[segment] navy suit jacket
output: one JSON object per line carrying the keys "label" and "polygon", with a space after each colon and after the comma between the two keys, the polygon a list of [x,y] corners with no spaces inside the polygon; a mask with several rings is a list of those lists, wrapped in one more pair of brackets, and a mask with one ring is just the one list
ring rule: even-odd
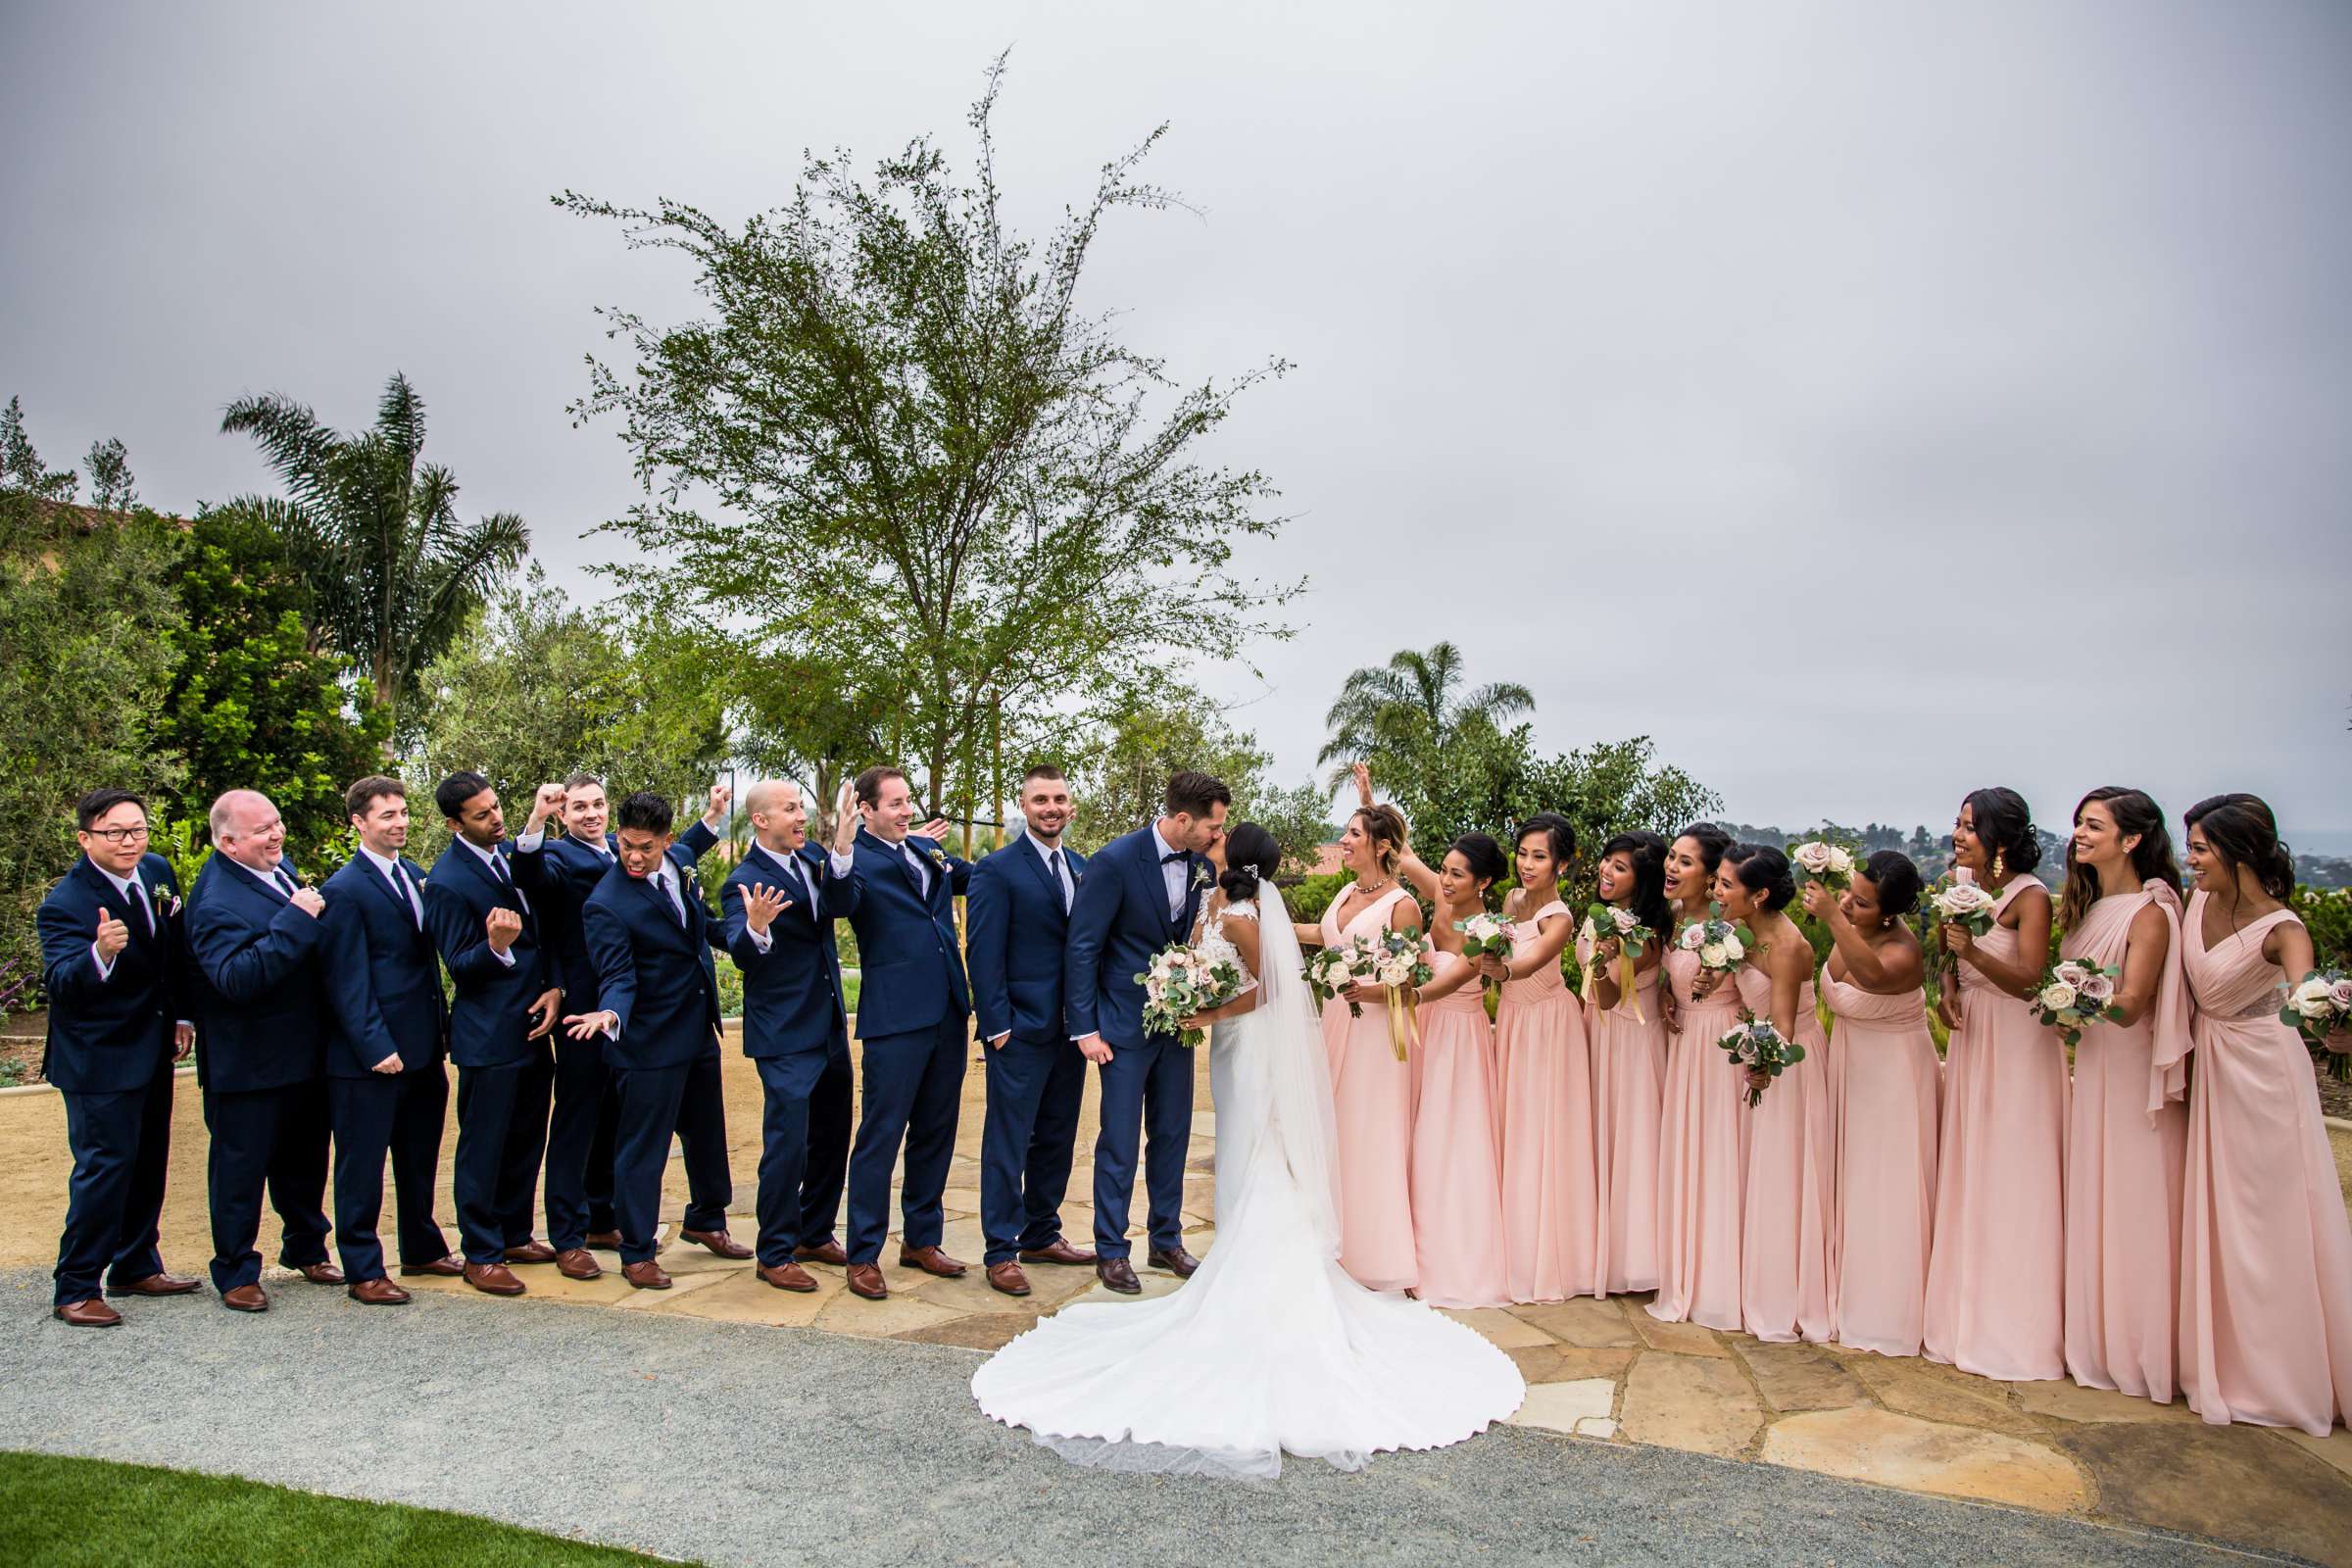
{"label": "navy suit jacket", "polygon": [[[966,897],[967,961],[980,1037],[987,1041],[1008,1032],[1025,1040],[1067,1040],[1063,1011],[1064,952],[1069,925],[1062,890],[1036,845],[1023,837],[1009,843],[975,865]],[[1075,887],[1083,887],[1086,858],[1065,847],[1060,851]]]}
{"label": "navy suit jacket", "polygon": [[[503,884],[468,844],[453,837],[422,887],[427,929],[454,984],[450,1028],[450,1060],[463,1068],[508,1065],[526,1060],[534,1050],[530,1004],[556,982],[535,905],[529,911],[515,890]],[[486,918],[494,906],[522,913],[522,929],[509,949],[514,964],[503,965],[487,941]],[[510,846],[502,842],[497,853],[507,855]]]}
{"label": "navy suit jacket", "polygon": [[[597,969],[588,952],[580,916],[581,907],[614,861],[597,853],[582,840],[548,832],[537,851],[514,850],[511,863],[517,880],[541,911],[544,929],[555,956],[555,981],[564,991],[564,1011],[573,1015],[598,1008]],[[685,848],[690,861],[698,861],[719,839],[700,818],[678,835],[674,848]],[[604,845],[610,856],[617,856],[616,836],[608,832]]]}
{"label": "navy suit jacket", "polygon": [[[155,932],[85,855],[44,898],[36,917],[49,1008],[43,1075],[62,1092],[118,1093],[144,1088],[172,1054],[172,1025],[179,1016],[193,1016],[185,997],[184,940],[175,880],[165,857],[148,853],[137,869],[155,915]],[[91,953],[101,908],[127,924],[130,937],[103,980]],[[154,907],[161,893],[166,908]]]}
{"label": "navy suit jacket", "polygon": [[[323,983],[324,922],[295,907],[275,884],[217,852],[207,858],[188,903],[186,922],[197,1003],[199,1081],[206,1088],[226,1094],[284,1088],[322,1077],[328,1005]],[[292,860],[280,861],[289,876],[299,878]]]}
{"label": "navy suit jacket", "polygon": [[616,861],[581,906],[586,943],[599,970],[599,1007],[616,1014],[618,1033],[603,1047],[607,1061],[615,1068],[645,1070],[682,1065],[714,1049],[721,1025],[711,950],[723,945],[722,928],[704,906],[689,853],[675,843],[668,852],[688,919],[681,927],[674,907],[651,878],[634,878]]}
{"label": "navy suit jacket", "polygon": [[953,897],[967,890],[972,863],[946,854],[931,840],[911,835],[904,842],[929,862],[927,897],[901,851],[860,827],[852,850],[858,901],[850,918],[859,946],[862,978],[858,1031],[861,1040],[916,1031],[970,1013],[968,988],[955,926]]}
{"label": "navy suit jacket", "polygon": [[[405,1071],[437,1065],[448,1048],[449,1018],[435,947],[428,929],[420,929],[408,902],[365,854],[357,854],[324,884],[324,981],[331,1009],[326,1067],[329,1077],[366,1077],[385,1057],[397,1054]],[[399,861],[423,903],[425,876],[418,866],[402,856]]]}
{"label": "navy suit jacket", "polygon": [[744,900],[751,885],[781,886],[783,880],[769,852],[755,844],[722,885],[720,896],[725,946],[744,977],[745,1002],[742,1044],[745,1055],[757,1058],[846,1049],[846,1003],[841,982],[833,921],[853,914],[859,901],[855,875],[835,877],[826,853],[808,845],[792,858],[815,902],[796,892],[793,903],[769,925],[769,949],[761,954],[749,935]]}
{"label": "navy suit jacket", "polygon": [[1144,992],[1132,977],[1146,970],[1153,954],[1188,934],[1204,888],[1200,872],[1210,863],[1203,857],[1187,854],[1187,891],[1179,916],[1169,918],[1161,858],[1166,852],[1153,824],[1113,840],[1094,857],[1089,876],[1080,883],[1069,925],[1063,990],[1066,1026],[1073,1038],[1098,1033],[1113,1047],[1140,1047],[1147,1037],[1142,1022]]}

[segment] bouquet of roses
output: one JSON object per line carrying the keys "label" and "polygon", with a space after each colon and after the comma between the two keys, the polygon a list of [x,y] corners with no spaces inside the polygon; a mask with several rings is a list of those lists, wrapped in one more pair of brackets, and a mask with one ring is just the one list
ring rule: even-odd
{"label": "bouquet of roses", "polygon": [[[1473,962],[1484,956],[1494,956],[1507,961],[1512,954],[1516,929],[1515,922],[1491,912],[1482,912],[1462,921],[1455,922],[1455,929],[1463,934],[1462,955]],[[1484,988],[1490,991],[1496,989],[1498,983],[1490,978],[1484,981]]]}
{"label": "bouquet of roses", "polygon": [[[1619,944],[1617,982],[1621,1006],[1630,1006],[1636,1021],[1642,1021],[1636,979],[1637,964],[1656,935],[1633,911],[1596,901],[1589,906],[1582,935],[1595,950],[1602,941],[1614,938]],[[1585,1000],[1591,1004],[1595,999],[1596,975],[1590,966],[1585,974]]]}
{"label": "bouquet of roses", "polygon": [[1433,948],[1421,932],[1407,932],[1385,928],[1377,942],[1368,943],[1370,972],[1361,977],[1367,983],[1386,987],[1393,1048],[1396,1060],[1406,1060],[1408,1041],[1417,1043],[1416,992],[1433,978],[1434,970],[1429,958]]}
{"label": "bouquet of roses", "polygon": [[2287,992],[2286,1003],[2278,1014],[2280,1020],[2295,1027],[2316,1060],[2323,1061],[2329,1076],[2337,1082],[2352,1081],[2352,1054],[2328,1045],[2328,1035],[2352,1032],[2352,979],[2335,970],[2314,970]]}
{"label": "bouquet of roses", "polygon": [[[1357,951],[1362,945],[1362,938],[1353,938],[1336,945],[1319,949],[1305,962],[1304,977],[1317,1004],[1326,1004],[1345,993],[1356,979],[1355,968]],[[1350,999],[1348,1004],[1351,1017],[1360,1017],[1360,1005]]]}
{"label": "bouquet of roses", "polygon": [[1953,880],[1938,885],[1930,892],[1929,904],[1932,916],[1937,924],[1957,924],[1979,939],[1987,935],[1992,928],[1995,898],[1975,881]]}
{"label": "bouquet of roses", "polygon": [[2100,1021],[2122,1022],[2124,1010],[2113,1001],[2119,970],[2113,966],[2103,967],[2064,958],[2045,971],[2031,1002],[2038,1020],[2057,1031],[2070,1048],[2079,1044],[2083,1026]]}
{"label": "bouquet of roses", "polygon": [[1205,1031],[1182,1026],[1185,1018],[1222,1004],[1240,993],[1244,977],[1238,964],[1229,959],[1212,961],[1197,950],[1183,944],[1172,944],[1153,956],[1147,970],[1133,977],[1147,992],[1143,1020],[1148,1031],[1177,1034],[1184,1048],[1197,1048],[1205,1038]]}
{"label": "bouquet of roses", "polygon": [[1834,892],[1842,892],[1850,883],[1855,867],[1854,856],[1846,847],[1820,840],[1788,846],[1789,859],[1806,880],[1821,882]]}
{"label": "bouquet of roses", "polygon": [[[1748,1072],[1761,1071],[1773,1079],[1781,1075],[1787,1067],[1804,1059],[1806,1053],[1801,1044],[1782,1037],[1771,1021],[1742,1012],[1742,1022],[1719,1038],[1718,1043],[1739,1069]],[[1750,1108],[1759,1104],[1764,1089],[1750,1084],[1745,1101]]]}
{"label": "bouquet of roses", "polygon": [[1684,950],[1697,955],[1701,971],[1727,974],[1736,969],[1745,956],[1750,938],[1741,928],[1712,914],[1708,920],[1690,923],[1683,930],[1679,945]]}

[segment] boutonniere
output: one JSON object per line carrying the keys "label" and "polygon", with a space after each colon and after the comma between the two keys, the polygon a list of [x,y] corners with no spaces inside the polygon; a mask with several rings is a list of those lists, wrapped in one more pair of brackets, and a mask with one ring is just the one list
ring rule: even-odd
{"label": "boutonniere", "polygon": [[935,845],[923,852],[928,859],[939,869],[944,872],[950,869],[949,860],[944,851]]}
{"label": "boutonniere", "polygon": [[182,902],[174,893],[160,887],[151,890],[152,908],[160,920],[175,917],[182,907]]}
{"label": "boutonniere", "polygon": [[1196,888],[1204,888],[1210,885],[1214,879],[1213,869],[1209,863],[1203,860],[1195,864],[1192,880],[1192,885]]}
{"label": "boutonniere", "polygon": [[296,880],[301,888],[315,890],[318,885],[318,880],[315,872],[307,870],[297,871]]}

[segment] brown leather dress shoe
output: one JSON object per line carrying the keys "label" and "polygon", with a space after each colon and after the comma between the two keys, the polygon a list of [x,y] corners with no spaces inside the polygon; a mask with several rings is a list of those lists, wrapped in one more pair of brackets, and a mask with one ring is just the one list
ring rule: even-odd
{"label": "brown leather dress shoe", "polygon": [[1031,1288],[1018,1262],[1009,1260],[987,1266],[987,1279],[992,1288],[1008,1296],[1025,1297],[1031,1294]]}
{"label": "brown leather dress shoe", "polygon": [[1199,1267],[1199,1260],[1179,1246],[1171,1249],[1154,1249],[1150,1251],[1148,1260],[1151,1267],[1168,1270],[1181,1279],[1189,1279]]}
{"label": "brown leather dress shoe", "polygon": [[1076,1248],[1064,1238],[1056,1237],[1050,1247],[1020,1250],[1019,1261],[1026,1263],[1042,1263],[1070,1266],[1091,1265],[1097,1261],[1097,1254],[1093,1250]]}
{"label": "brown leather dress shoe", "polygon": [[524,1294],[526,1287],[504,1263],[476,1264],[470,1262],[465,1265],[464,1278],[476,1290],[497,1296],[510,1297]]}
{"label": "brown leather dress shoe", "polygon": [[621,1239],[617,1231],[603,1231],[588,1234],[584,1239],[586,1247],[617,1250],[621,1245]]}
{"label": "brown leather dress shoe", "polygon": [[558,1255],[557,1250],[550,1245],[535,1238],[520,1247],[510,1247],[505,1250],[504,1260],[509,1266],[520,1264],[541,1264],[555,1261]]}
{"label": "brown leather dress shoe", "polygon": [[402,1277],[427,1276],[461,1278],[466,1273],[463,1259],[452,1253],[436,1260],[417,1264],[403,1263],[398,1271]]}
{"label": "brown leather dress shoe", "polygon": [[899,1263],[903,1266],[911,1266],[938,1277],[947,1278],[959,1278],[967,1272],[967,1265],[945,1253],[940,1247],[934,1245],[920,1248],[902,1247],[899,1255]]}
{"label": "brown leather dress shoe", "polygon": [[733,1260],[749,1259],[755,1255],[753,1250],[734,1241],[724,1229],[713,1231],[681,1230],[678,1237],[682,1241],[702,1246],[718,1257]]}
{"label": "brown leather dress shoe", "polygon": [[846,1286],[852,1294],[866,1299],[879,1300],[887,1298],[888,1290],[880,1267],[873,1263],[853,1263],[846,1266]]}
{"label": "brown leather dress shoe", "polygon": [[233,1288],[223,1293],[220,1298],[224,1306],[241,1312],[258,1313],[268,1311],[270,1304],[266,1292],[257,1284],[249,1284]]}
{"label": "brown leather dress shoe", "polygon": [[796,1262],[789,1261],[777,1267],[760,1266],[757,1271],[760,1279],[773,1288],[798,1293],[814,1292],[817,1288],[817,1281]]}
{"label": "brown leather dress shoe", "polygon": [[288,1265],[312,1284],[323,1286],[340,1286],[346,1283],[344,1273],[334,1264],[328,1260],[303,1265]]}
{"label": "brown leather dress shoe", "polygon": [[138,1280],[111,1287],[112,1294],[151,1297],[163,1297],[193,1293],[200,1289],[201,1282],[195,1278],[176,1276],[164,1271]]}
{"label": "brown leather dress shoe", "polygon": [[121,1315],[101,1298],[93,1298],[53,1306],[53,1316],[69,1325],[80,1327],[119,1327],[123,1321]]}
{"label": "brown leather dress shoe", "polygon": [[798,1247],[795,1253],[796,1260],[805,1262],[811,1261],[837,1266],[845,1266],[848,1260],[845,1248],[837,1241],[829,1241],[816,1247]]}
{"label": "brown leather dress shoe", "polygon": [[386,1278],[379,1276],[351,1283],[347,1288],[347,1297],[364,1304],[378,1305],[406,1304],[412,1300],[411,1293],[396,1285]]}
{"label": "brown leather dress shoe", "polygon": [[584,1281],[599,1278],[603,1271],[590,1252],[583,1249],[569,1249],[556,1254],[554,1261],[561,1274],[567,1279]]}
{"label": "brown leather dress shoe", "polygon": [[621,1272],[627,1283],[636,1289],[664,1290],[672,1288],[671,1277],[654,1260],[648,1259],[641,1262],[625,1264]]}
{"label": "brown leather dress shoe", "polygon": [[1099,1279],[1104,1287],[1121,1294],[1140,1294],[1141,1285],[1128,1259],[1124,1257],[1099,1259],[1096,1266]]}

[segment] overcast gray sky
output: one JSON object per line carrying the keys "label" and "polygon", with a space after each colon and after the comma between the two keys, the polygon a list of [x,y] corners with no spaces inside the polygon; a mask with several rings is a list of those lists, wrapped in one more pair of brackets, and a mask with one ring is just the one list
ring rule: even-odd
{"label": "overcast gray sky", "polygon": [[2087,786],[2137,784],[2174,808],[2227,787],[2269,796],[2293,838],[2352,829],[2352,6],[2274,0],[1841,4],[543,6],[0,3],[6,90],[0,94],[0,396],[19,393],[53,464],[119,434],[150,502],[177,510],[270,484],[251,443],[214,433],[230,397],[278,389],[355,427],[395,367],[417,382],[469,509],[520,511],[557,578],[591,595],[589,528],[635,498],[613,429],[568,425],[600,302],[672,321],[693,309],[683,270],[548,204],[564,186],[632,203],[672,195],[732,219],[786,200],[803,146],[847,146],[862,165],[928,129],[963,162],[962,114],[995,51],[1014,49],[998,123],[1015,214],[1041,230],[1153,122],[1173,122],[1149,171],[1205,211],[1120,217],[1099,247],[1088,297],[1183,377],[1237,371],[1277,353],[1299,368],[1242,406],[1214,455],[1270,472],[1296,521],[1246,564],[1266,577],[1311,572],[1298,639],[1203,680],[1300,777],[1347,668],[1450,637],[1478,679],[1528,683],[1547,749],[1646,731],[1748,821],[1946,821],[1967,787],[2014,783],[2053,827]]}

